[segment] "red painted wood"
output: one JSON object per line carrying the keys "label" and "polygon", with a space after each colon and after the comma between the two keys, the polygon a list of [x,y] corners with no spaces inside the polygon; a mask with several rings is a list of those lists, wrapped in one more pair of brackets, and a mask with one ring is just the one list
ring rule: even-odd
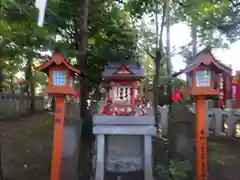
{"label": "red painted wood", "polygon": [[51,170],[51,175],[50,180],[60,180],[60,171],[61,167],[62,149],[63,137],[64,119],[64,96],[56,96],[56,109],[58,109],[59,110],[55,112],[54,128],[53,143],[52,155]]}
{"label": "red painted wood", "polygon": [[[112,74],[113,76],[118,75],[122,76],[129,75],[133,75],[134,73],[129,70],[126,65],[122,65],[117,71]],[[125,73],[120,73],[123,72]]]}

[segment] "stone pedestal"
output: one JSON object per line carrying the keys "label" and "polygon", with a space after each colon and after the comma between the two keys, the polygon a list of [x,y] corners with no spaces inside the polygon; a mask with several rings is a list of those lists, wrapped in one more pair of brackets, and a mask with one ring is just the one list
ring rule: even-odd
{"label": "stone pedestal", "polygon": [[64,127],[63,140],[63,148],[61,166],[61,180],[66,180],[70,179],[73,180],[77,180],[78,178],[77,170],[78,160],[78,148],[77,144],[78,142],[78,138],[76,126],[72,125],[69,125]]}
{"label": "stone pedestal", "polygon": [[168,130],[168,119],[169,107],[167,106],[163,106],[165,107],[158,107],[159,110],[161,115],[161,119],[160,124],[161,126],[162,136],[167,136]]}
{"label": "stone pedestal", "polygon": [[232,99],[228,99],[227,101],[226,99],[226,108],[232,108],[233,106],[233,100]]}
{"label": "stone pedestal", "polygon": [[224,127],[223,122],[224,124],[223,117],[223,110],[220,108],[214,108],[212,109],[215,120],[215,134],[216,136],[220,136],[223,135],[224,131],[223,133],[223,125]]}
{"label": "stone pedestal", "polygon": [[143,156],[142,158],[143,150],[143,137],[142,137],[138,135],[134,136],[126,135],[107,135],[106,138],[106,142],[107,146],[106,147],[105,160],[106,166],[105,164],[105,169],[110,172],[121,172],[138,171],[143,169],[142,163],[143,161]]}
{"label": "stone pedestal", "polygon": [[154,125],[154,116],[94,116],[93,123],[93,132],[96,136],[96,145],[95,180],[104,180],[104,171],[113,172],[123,172],[123,173],[139,171],[144,171],[144,180],[153,180],[152,163],[152,135],[154,135],[156,131]]}
{"label": "stone pedestal", "polygon": [[235,116],[237,115],[233,112],[235,111],[231,109],[226,109],[225,111],[228,117],[227,121],[228,127],[228,136],[232,137],[234,136],[236,127],[236,123],[239,118],[239,116]]}

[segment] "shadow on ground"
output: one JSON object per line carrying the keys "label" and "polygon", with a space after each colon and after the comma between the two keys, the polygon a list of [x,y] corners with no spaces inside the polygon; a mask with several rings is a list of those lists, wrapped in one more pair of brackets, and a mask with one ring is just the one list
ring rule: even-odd
{"label": "shadow on ground", "polygon": [[27,118],[23,118],[16,120],[7,120],[1,121],[0,129],[1,135],[2,150],[3,172],[4,180],[43,180],[49,179],[50,161],[51,156],[52,138],[52,116],[48,114],[43,114]]}

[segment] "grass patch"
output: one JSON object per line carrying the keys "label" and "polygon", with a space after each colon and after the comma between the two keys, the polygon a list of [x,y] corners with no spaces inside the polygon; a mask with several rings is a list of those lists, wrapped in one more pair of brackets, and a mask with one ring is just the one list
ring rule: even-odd
{"label": "grass patch", "polygon": [[218,141],[208,141],[208,155],[210,163],[212,162],[213,163],[224,164],[228,164],[232,162],[236,159],[236,156],[234,152],[233,154],[233,149],[227,144],[223,144],[222,142]]}
{"label": "grass patch", "polygon": [[23,131],[22,138],[38,138],[45,133],[49,134],[49,130],[53,128],[53,116],[49,115],[50,114],[46,114],[44,115],[32,120],[35,122],[30,122],[30,124],[26,124],[26,130],[24,127]]}
{"label": "grass patch", "polygon": [[[15,140],[20,139],[18,140],[22,139],[20,140],[31,138],[39,138],[39,136],[43,136],[46,134],[44,133],[49,134],[49,132],[51,132],[53,127],[52,125],[53,120],[53,116],[49,114],[46,113],[39,115],[32,116],[34,117],[23,118],[16,121],[3,121],[3,124],[2,131],[4,135],[3,139],[4,138],[8,138],[9,139],[14,138]],[[19,138],[15,139],[16,137],[20,137]],[[11,129],[11,131],[8,130]]]}

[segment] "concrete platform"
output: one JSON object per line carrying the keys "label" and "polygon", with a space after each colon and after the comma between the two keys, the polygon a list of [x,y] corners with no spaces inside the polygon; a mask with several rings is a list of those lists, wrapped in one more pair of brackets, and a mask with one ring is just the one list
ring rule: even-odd
{"label": "concrete platform", "polygon": [[[134,174],[137,176],[142,176],[137,179],[153,180],[152,163],[152,136],[156,134],[156,129],[154,126],[154,116],[93,116],[93,132],[96,136],[96,151],[95,155],[96,163],[96,167],[95,180],[105,180],[105,178],[114,178],[118,174],[123,174],[118,178],[124,178],[126,179]],[[105,177],[105,171],[109,172]],[[142,173],[133,173],[135,172],[144,172]]]}

